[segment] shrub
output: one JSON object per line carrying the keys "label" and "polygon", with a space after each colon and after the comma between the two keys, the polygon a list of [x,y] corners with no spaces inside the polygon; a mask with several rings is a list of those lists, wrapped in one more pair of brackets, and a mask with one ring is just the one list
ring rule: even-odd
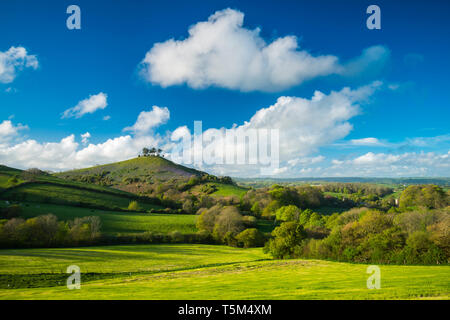
{"label": "shrub", "polygon": [[212,233],[215,225],[215,222],[216,218],[219,214],[222,208],[220,205],[215,205],[217,206],[214,206],[209,209],[204,210],[200,215],[197,221],[197,228],[200,230],[204,230],[210,232],[208,233]]}
{"label": "shrub", "polygon": [[223,240],[225,235],[230,232],[234,236],[241,232],[244,228],[243,220],[241,215],[236,207],[229,206],[223,208],[218,216],[216,217],[213,232],[213,237],[219,241]]}
{"label": "shrub", "polygon": [[306,239],[306,233],[302,225],[297,221],[283,222],[279,227],[275,228],[271,235],[275,238],[269,240],[266,244],[264,248],[264,252],[269,253],[276,259],[290,258],[294,258],[299,252],[302,240]]}
{"label": "shrub", "polygon": [[263,246],[264,244],[264,240],[265,240],[263,235],[260,231],[255,228],[251,228],[243,231],[236,236],[236,239],[240,245],[244,247],[244,248],[255,247]]}
{"label": "shrub", "polygon": [[262,213],[262,217],[268,218],[272,219],[275,215],[275,213],[281,206],[278,200],[272,200],[264,209]]}
{"label": "shrub", "polygon": [[169,233],[169,234],[171,241],[171,242],[175,243],[179,243],[183,242],[184,238],[180,231],[173,231]]}
{"label": "shrub", "polygon": [[292,221],[297,220],[299,219],[300,211],[298,207],[294,205],[287,205],[289,206],[284,206],[278,209],[275,214],[276,218],[276,220],[285,222],[288,221]]}
{"label": "shrub", "polygon": [[252,206],[250,210],[255,216],[259,217],[261,214],[261,209],[258,201],[256,201]]}
{"label": "shrub", "polygon": [[131,211],[142,211],[142,209],[137,201],[131,201],[128,206],[128,210]]}

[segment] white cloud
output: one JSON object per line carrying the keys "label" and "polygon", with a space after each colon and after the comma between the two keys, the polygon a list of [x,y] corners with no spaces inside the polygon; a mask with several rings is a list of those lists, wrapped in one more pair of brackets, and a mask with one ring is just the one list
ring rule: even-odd
{"label": "white cloud", "polygon": [[434,176],[450,176],[450,150],[446,153],[427,152],[410,152],[397,154],[381,153],[377,153],[369,152],[353,159],[343,161],[335,160],[332,161],[333,166],[321,173],[330,176],[368,176],[379,177]]}
{"label": "white cloud", "polygon": [[[333,91],[327,95],[317,90],[311,99],[296,97],[279,97],[274,105],[259,110],[252,116],[250,120],[239,126],[235,125],[231,128],[211,128],[203,131],[203,150],[218,150],[218,155],[223,158],[227,154],[235,154],[239,147],[235,144],[230,144],[223,133],[227,131],[244,136],[251,136],[251,131],[255,129],[279,129],[279,154],[281,167],[289,166],[298,168],[307,165],[319,163],[325,159],[321,156],[309,157],[321,148],[347,136],[353,128],[349,120],[360,113],[359,103],[368,99],[381,84],[380,82],[375,82],[369,85],[361,87],[355,90],[344,88],[339,91]],[[230,172],[236,175],[257,175],[261,167],[248,165],[237,166],[231,165],[216,165],[204,165],[203,169],[217,173]],[[178,140],[186,136],[193,137],[187,127],[183,126],[174,131],[172,135],[172,140]],[[192,143],[191,157],[198,153]],[[277,173],[287,172],[285,168]],[[247,159],[247,163],[251,163],[251,159]],[[210,137],[215,137],[211,141]]]}
{"label": "white cloud", "polygon": [[384,145],[379,139],[371,137],[367,138],[355,139],[350,140],[350,144],[352,145],[359,146],[382,146]]}
{"label": "white cloud", "polygon": [[111,116],[109,115],[107,115],[102,118],[104,119],[102,120],[107,121],[111,119]]}
{"label": "white cloud", "polygon": [[339,91],[333,91],[327,95],[317,90],[311,99],[295,97],[280,97],[275,104],[267,108],[259,109],[251,119],[242,126],[243,129],[259,129],[263,128],[280,130],[280,159],[284,161],[299,157],[304,157],[316,151],[322,146],[327,145],[348,135],[353,127],[348,120],[360,113],[359,103],[367,99],[381,84],[379,81],[372,84],[353,90],[346,88]]}
{"label": "white cloud", "polygon": [[0,83],[9,83],[13,82],[19,72],[26,68],[37,69],[39,64],[37,59],[35,55],[29,55],[24,47],[11,47],[5,52],[0,51]]}
{"label": "white cloud", "polygon": [[260,35],[259,27],[253,30],[243,27],[244,14],[238,10],[226,9],[217,12],[210,16],[207,21],[199,22],[189,28],[189,37],[183,40],[177,40],[171,39],[161,43],[156,43],[146,54],[141,64],[141,74],[147,81],[165,87],[175,85],[186,84],[193,88],[204,88],[210,86],[214,86],[245,91],[259,90],[264,91],[276,91],[288,88],[313,78],[333,74],[352,76],[369,68],[375,68],[381,66],[389,56],[389,52],[385,47],[377,46],[366,49],[361,56],[343,65],[339,64],[338,57],[331,55],[313,55],[305,50],[300,50],[296,36],[287,36],[279,38],[270,43],[266,43]]}
{"label": "white cloud", "polygon": [[298,158],[286,161],[289,165],[290,166],[295,166],[299,165],[306,166],[316,164],[321,162],[325,160],[325,157],[321,155],[313,157],[310,157]]}
{"label": "white cloud", "polygon": [[449,143],[450,141],[450,134],[445,134],[447,135],[443,135],[432,137],[419,137],[407,139],[404,143],[406,145],[420,147],[429,147],[443,144],[444,143]]}
{"label": "white cloud", "polygon": [[89,139],[91,136],[89,132],[84,133],[86,134],[81,134],[82,142],[83,144],[87,144],[89,141]]}
{"label": "white cloud", "polygon": [[[310,98],[290,97],[281,97],[271,106],[259,110],[247,121],[240,125],[235,125],[227,130],[246,134],[252,129],[280,129],[280,166],[275,172],[279,177],[334,176],[450,176],[450,151],[446,153],[428,152],[408,152],[404,153],[388,152],[379,153],[367,152],[351,158],[329,159],[316,153],[323,147],[330,145],[348,135],[352,128],[350,120],[360,112],[360,103],[366,101],[381,84],[377,82],[354,90],[347,88],[326,94],[318,91]],[[52,170],[65,170],[125,160],[136,156],[142,148],[151,146],[162,147],[165,152],[170,152],[182,142],[171,141],[193,136],[187,126],[182,126],[164,136],[154,133],[156,127],[168,121],[170,114],[168,109],[155,106],[149,111],[140,112],[135,125],[124,129],[131,130],[132,134],[115,137],[97,144],[89,143],[90,133],[81,134],[81,143],[75,142],[75,135],[70,135],[56,142],[41,142],[21,136],[20,132],[28,127],[20,124],[14,125],[10,119],[0,123],[0,163],[23,169],[33,167]],[[245,176],[256,176],[260,174],[260,165],[212,165],[202,164],[201,169],[220,175]],[[411,145],[422,146],[440,146],[440,150],[449,150],[441,147],[449,140],[448,135],[434,137],[406,139]],[[380,140],[370,137],[348,141],[356,147],[365,146],[378,146]],[[224,143],[226,153],[233,147],[220,140],[212,141],[204,139],[203,148]],[[210,128],[203,132],[204,138],[214,136],[214,133],[223,132],[226,128]]]}
{"label": "white cloud", "polygon": [[[129,159],[137,156],[138,152],[144,147],[161,145],[163,140],[159,135],[139,136],[135,136],[127,135],[109,139],[102,143],[82,146],[75,141],[75,135],[71,134],[57,142],[39,142],[33,139],[29,139],[19,143],[14,144],[12,143],[0,144],[0,163],[17,168],[25,169],[32,167],[37,167],[42,169],[59,171],[86,167]],[[9,121],[4,121],[5,125],[1,124],[0,129],[9,135],[15,132],[10,129]],[[87,139],[91,135],[88,133],[81,135],[83,144],[87,143]]]}
{"label": "white cloud", "polygon": [[78,103],[75,107],[68,109],[64,111],[61,118],[70,118],[72,117],[79,118],[86,114],[91,114],[98,110],[107,108],[107,95],[101,92],[95,95],[90,95],[89,98],[83,100]]}
{"label": "white cloud", "polygon": [[28,129],[28,127],[21,124],[19,124],[16,126],[14,126],[11,120],[4,120],[0,125],[0,143],[7,141],[16,136],[17,136],[20,130]]}
{"label": "white cloud", "polygon": [[137,134],[143,134],[148,133],[151,129],[167,122],[170,117],[170,113],[167,107],[163,107],[153,106],[151,111],[143,111],[140,113],[136,122],[133,126],[124,128],[123,131],[131,131]]}

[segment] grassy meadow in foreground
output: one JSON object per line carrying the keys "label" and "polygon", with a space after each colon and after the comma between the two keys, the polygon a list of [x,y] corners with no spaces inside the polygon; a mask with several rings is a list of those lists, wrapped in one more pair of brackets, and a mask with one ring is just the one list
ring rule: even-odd
{"label": "grassy meadow in foreground", "polygon": [[[366,288],[367,272],[367,265],[332,262],[316,260],[270,260],[263,254],[261,249],[241,249],[219,246],[197,245],[136,245],[61,249],[34,249],[0,250],[0,299],[414,299],[421,298],[450,299],[450,266],[381,266],[381,290],[370,290]],[[81,268],[82,286],[80,290],[68,290],[65,286],[65,280],[68,275],[62,273],[70,264],[76,264]],[[33,288],[7,289],[7,284],[15,279],[23,279],[22,283],[30,283]],[[59,282],[47,285],[41,275],[51,273],[59,277]],[[44,281],[44,285],[32,282]],[[96,278],[93,273],[100,273]]]}

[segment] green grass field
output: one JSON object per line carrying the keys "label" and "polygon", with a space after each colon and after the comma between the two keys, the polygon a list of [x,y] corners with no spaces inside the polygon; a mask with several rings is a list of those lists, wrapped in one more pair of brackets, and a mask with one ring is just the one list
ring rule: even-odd
{"label": "green grass field", "polygon": [[[0,250],[0,299],[269,299],[450,299],[450,266],[381,266],[381,289],[368,290],[365,283],[369,275],[366,273],[367,265],[342,263],[314,260],[270,260],[263,254],[261,249],[240,249],[220,246],[198,245],[132,245],[124,246],[90,247],[85,248]],[[81,290],[68,290],[64,283],[68,275],[63,273],[66,268],[73,263],[81,268]],[[18,287],[14,289],[8,289],[8,285]]]}
{"label": "green grass field", "polygon": [[108,235],[116,235],[120,234],[125,235],[145,232],[149,231],[157,233],[167,233],[173,231],[178,231],[184,234],[197,232],[196,223],[197,216],[193,215],[169,214],[155,214],[131,212],[124,212],[100,210],[76,207],[48,204],[35,203],[23,203],[21,215],[24,218],[29,218],[50,213],[56,215],[59,220],[72,220],[77,217],[94,216],[100,216],[102,223],[102,232]]}
{"label": "green grass field", "polygon": [[[98,208],[107,208],[113,210],[122,210],[126,209],[131,201],[136,199],[136,195],[130,193],[115,189],[97,185],[64,180],[50,175],[41,174],[35,175],[31,175],[23,171],[3,166],[0,166],[0,198],[6,200],[24,202],[30,202],[49,203],[83,207]],[[162,209],[162,206],[153,205],[149,199],[139,201],[141,208],[145,210],[154,209]],[[15,182],[10,181],[15,177]]]}
{"label": "green grass field", "polygon": [[247,188],[240,187],[235,185],[231,185],[218,183],[210,183],[217,187],[217,191],[211,195],[224,197],[229,196],[236,196],[240,197],[245,194],[248,190]]}

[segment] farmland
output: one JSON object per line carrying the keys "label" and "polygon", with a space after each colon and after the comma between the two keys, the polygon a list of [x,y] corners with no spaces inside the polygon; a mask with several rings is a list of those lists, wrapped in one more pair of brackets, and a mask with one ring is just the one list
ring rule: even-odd
{"label": "farmland", "polygon": [[31,203],[27,203],[22,206],[22,217],[29,218],[50,213],[54,214],[61,220],[70,220],[77,218],[95,215],[100,217],[102,224],[102,231],[108,235],[116,235],[121,234],[123,235],[147,232],[167,233],[171,231],[177,231],[183,233],[193,233],[197,231],[195,226],[196,216],[192,215],[147,213],[131,212],[125,212],[102,210],[49,204]]}
{"label": "farmland", "polygon": [[[368,290],[366,286],[367,265],[333,262],[317,260],[271,260],[258,249],[242,249],[219,246],[197,245],[135,245],[102,247],[55,249],[34,249],[0,250],[0,269],[1,279],[0,299],[230,299],[304,299],[448,299],[450,292],[450,266],[381,266],[381,289]],[[82,286],[80,290],[68,290],[65,285],[66,275],[63,270],[73,263],[82,269]],[[24,277],[29,279],[28,288],[5,289]],[[40,274],[53,274],[59,281],[41,280]],[[39,285],[39,281],[44,281],[43,285]],[[83,279],[83,272],[88,274]]]}

